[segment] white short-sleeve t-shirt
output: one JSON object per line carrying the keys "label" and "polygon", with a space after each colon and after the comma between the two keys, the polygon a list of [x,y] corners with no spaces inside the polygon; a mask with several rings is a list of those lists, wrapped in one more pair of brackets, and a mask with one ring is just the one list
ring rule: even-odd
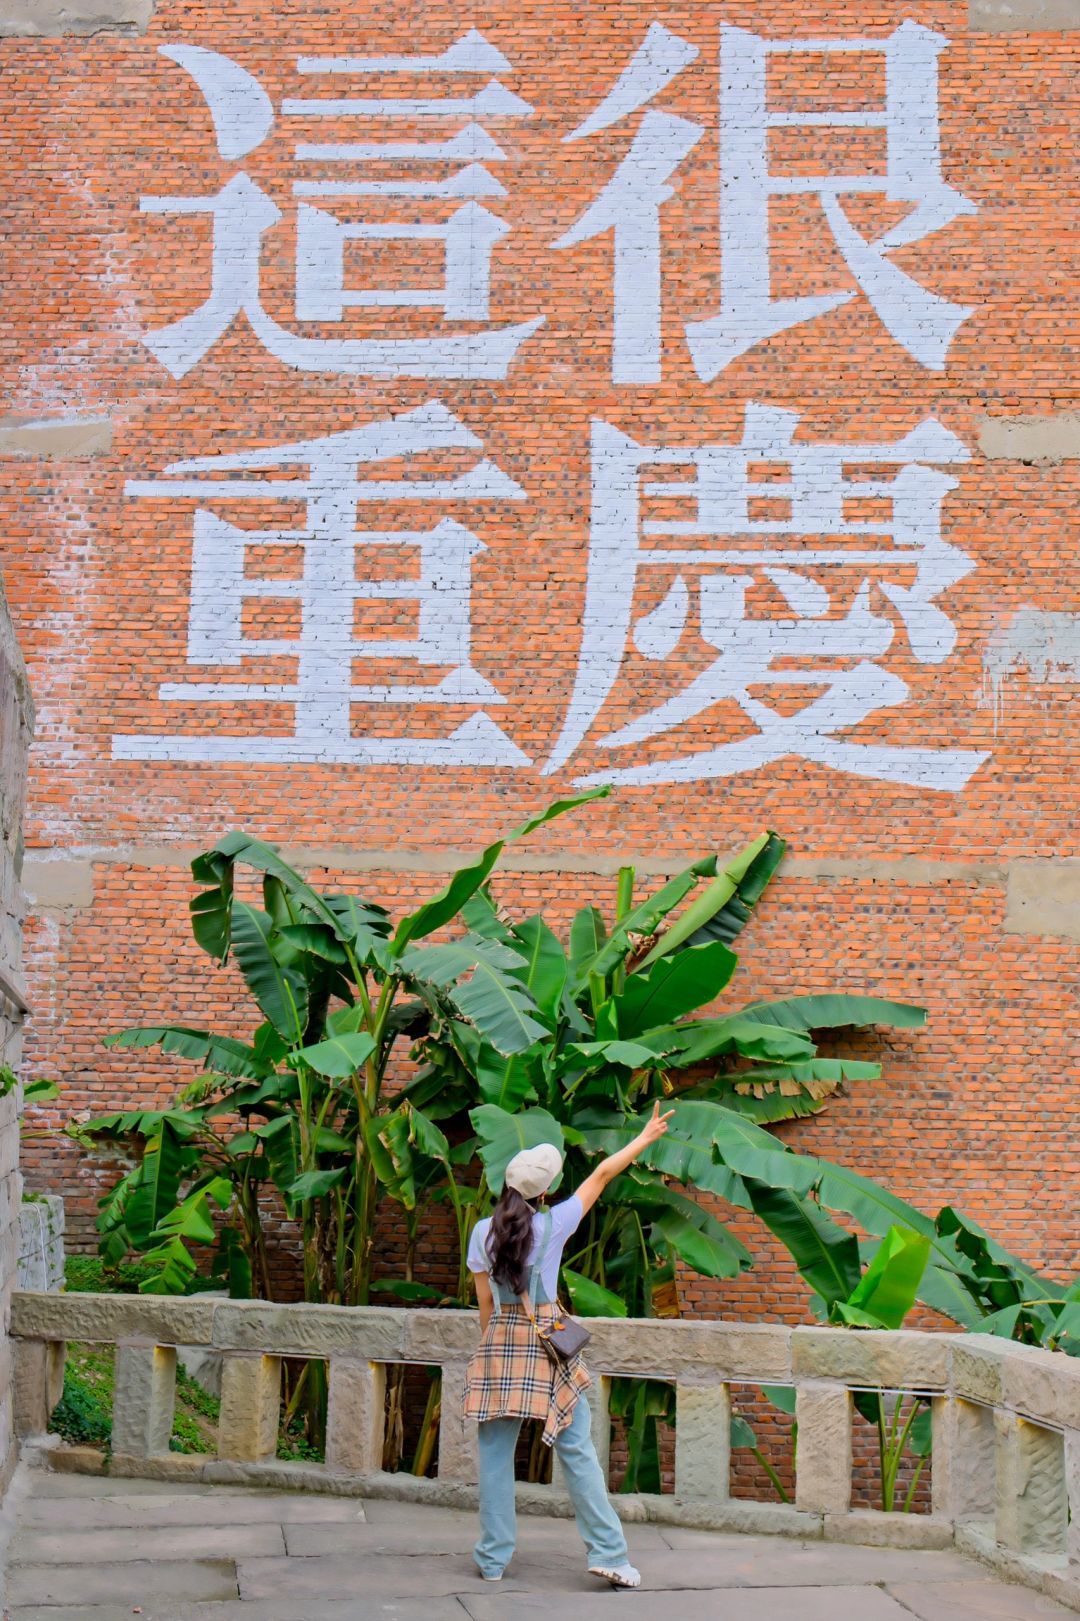
{"label": "white short-sleeve t-shirt", "polygon": [[[575,1194],[550,1208],[551,1222],[550,1237],[541,1273],[542,1291],[548,1300],[554,1301],[557,1295],[559,1270],[565,1244],[580,1224],[584,1214],[580,1198]],[[491,1217],[477,1223],[468,1247],[467,1263],[470,1271],[476,1273],[490,1273],[492,1263],[486,1247],[491,1225]],[[527,1258],[527,1266],[533,1265],[538,1255],[543,1219],[538,1211],[533,1217],[533,1238]]]}

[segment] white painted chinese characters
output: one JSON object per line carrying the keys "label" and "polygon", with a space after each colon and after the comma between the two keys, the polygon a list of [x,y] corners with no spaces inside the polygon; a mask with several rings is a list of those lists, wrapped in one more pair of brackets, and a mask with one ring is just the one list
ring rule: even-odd
{"label": "white painted chinese characters", "polygon": [[[367,306],[436,307],[446,323],[489,321],[491,252],[511,228],[476,199],[503,196],[505,190],[484,163],[503,161],[504,153],[479,121],[530,117],[529,105],[493,80],[462,97],[424,100],[389,97],[289,99],[282,114],[308,123],[321,117],[466,123],[449,140],[297,145],[294,155],[305,165],[359,166],[363,173],[420,163],[453,169],[448,179],[302,180],[294,184],[298,204],[295,237],[295,312],[298,322],[341,322],[346,309]],[[378,377],[504,378],[519,345],[542,324],[542,317],[476,332],[438,332],[426,337],[323,338],[298,335],[274,320],[263,307],[260,288],[262,237],[282,220],[281,209],[261,187],[240,171],[213,196],[146,196],[140,205],[145,213],[210,215],[213,221],[211,296],[196,310],[143,340],[175,378],[186,376],[243,313],[264,348],[286,365],[305,371]],[[160,48],[195,79],[211,111],[221,158],[237,160],[259,147],[275,125],[273,105],[255,78],[227,56],[191,44]],[[348,288],[345,283],[345,248],[353,242],[441,241],[446,259],[443,288]],[[510,69],[507,60],[474,31],[438,57],[300,58],[301,74],[390,77],[427,71],[472,77]],[[338,217],[333,206],[360,198],[401,198],[414,215],[422,200],[462,199],[447,219],[371,220]]]}
{"label": "white painted chinese characters", "polygon": [[[417,506],[524,500],[523,490],[485,458],[455,478],[361,479],[358,468],[384,461],[480,447],[475,435],[443,406],[433,403],[398,417],[318,439],[263,450],[176,463],[159,479],[129,483],[128,496],[162,499],[301,501],[306,514],[303,528],[240,529],[202,504],[195,509],[187,662],[239,670],[238,679],[166,683],[159,698],[198,706],[290,704],[295,720],[291,735],[222,736],[215,732],[114,737],[113,756],[121,759],[524,766],[530,762],[484,711],[506,700],[470,663],[471,565],[484,543],[464,525],[445,517],[429,529],[357,529],[357,505]],[[444,738],[355,734],[352,707],[478,705],[476,713]],[[417,634],[413,640],[357,638],[353,627],[356,602],[402,598],[417,603]],[[259,597],[299,601],[299,636],[269,640],[244,636],[243,601]],[[418,571],[358,579],[358,559],[365,548],[401,548],[419,553]],[[410,681],[371,686],[354,682],[354,660],[388,660],[420,667]],[[260,575],[247,570],[248,553],[265,546],[300,549],[300,572]],[[269,657],[295,660],[295,676],[287,682],[253,683],[243,678],[244,660]],[[446,670],[441,679],[424,682],[418,675],[431,666]],[[288,478],[273,476],[274,469],[294,469]]]}
{"label": "white painted chinese characters", "polygon": [[[815,194],[845,263],[888,332],[924,367],[941,371],[954,333],[971,311],[932,293],[889,260],[889,252],[911,245],[976,208],[942,178],[938,110],[938,57],[948,41],[920,24],[906,22],[882,38],[764,40],[741,28],[721,27],[719,208],[721,308],[717,316],[683,326],[693,363],[700,380],[710,382],[734,360],[768,338],[852,301],[856,290],[825,291],[775,300],[770,295],[770,198]],[[610,230],[614,236],[613,380],[624,385],[660,381],[662,286],[660,208],[674,194],[669,180],[705,132],[694,122],[650,109],[645,113],[627,154],[597,201],[554,245],[562,250]],[[885,106],[867,110],[771,110],[766,71],[770,58],[799,53],[829,56],[851,53],[885,56]],[[768,156],[769,130],[819,126],[882,129],[886,138],[885,173],[772,175]],[[662,92],[699,54],[696,47],[655,23],[603,104],[564,139],[576,141],[630,116]],[[915,205],[902,221],[871,241],[854,228],[840,200],[857,194],[878,194],[891,202]]]}
{"label": "white painted chinese characters", "polygon": [[[895,444],[796,444],[797,417],[790,411],[751,405],[747,411],[742,444],[641,445],[604,421],[593,424],[593,504],[587,594],[577,680],[565,726],[545,771],[564,766],[598,720],[620,674],[630,641],[646,660],[666,660],[693,627],[687,574],[696,579],[696,629],[716,657],[670,699],[597,740],[599,748],[621,750],[673,731],[726,700],[737,705],[753,729],[748,737],[641,765],[617,764],[577,780],[632,784],[665,783],[731,776],[792,755],[865,776],[955,792],[987,756],[974,750],[905,748],[838,738],[877,711],[897,706],[909,695],[905,681],[876,662],[892,648],[897,626],[871,602],[875,585],[902,623],[911,653],[919,663],[938,664],[952,652],[957,633],[935,599],[972,569],[970,558],[941,538],[941,503],[957,481],[925,463],[963,463],[970,453],[932,417]],[[633,620],[635,583],[653,568],[671,577],[667,595],[648,614]],[[822,687],[821,695],[792,714],[759,696],[761,687]],[[645,502],[655,497],[692,503],[691,518],[651,519],[642,515]],[[849,517],[844,508],[851,501],[887,502],[888,520]],[[895,477],[854,480],[844,474],[849,463],[899,468]],[[754,518],[751,503],[764,501],[784,515]],[[687,468],[683,482],[658,481],[663,468]],[[751,479],[756,466],[782,476],[763,483]],[[845,587],[850,605],[839,616]]]}
{"label": "white painted chinese characters", "polygon": [[[542,772],[569,771],[577,781],[646,785],[728,778],[791,756],[866,777],[948,792],[962,790],[986,753],[883,742],[871,718],[904,705],[911,691],[896,666],[941,664],[958,635],[938,600],[974,566],[942,533],[942,500],[958,481],[940,469],[970,459],[964,445],[931,416],[891,443],[807,443],[794,411],[749,404],[741,443],[703,442],[700,427],[663,444],[637,441],[608,420],[593,421],[588,568],[578,664],[565,721]],[[508,699],[472,661],[473,559],[486,543],[441,510],[446,502],[524,501],[527,492],[486,459],[458,477],[360,477],[364,465],[449,449],[479,451],[480,440],[444,403],[294,443],[174,463],[164,477],[130,483],[131,497],[195,499],[187,662],[215,676],[162,684],[160,699],[190,706],[290,705],[294,726],[229,737],[213,729],[116,737],[113,754],[124,759],[533,767],[533,759],[486,713]],[[187,43],[160,47],[199,86],[225,163],[241,161],[283,128],[296,131],[294,322],[343,328],[342,335],[303,336],[268,314],[262,297],[263,237],[288,228],[280,206],[242,169],[210,196],[143,196],[144,213],[211,216],[212,289],[204,304],[143,340],[176,379],[192,371],[241,316],[274,359],[299,371],[395,379],[506,380],[522,346],[545,321],[542,311],[508,325],[492,315],[492,261],[512,227],[499,168],[509,157],[487,125],[532,118],[535,108],[503,84],[510,60],[474,28],[439,54],[301,57],[296,67],[321,93],[272,102],[258,79],[228,56]],[[719,312],[699,320],[675,311],[697,379],[707,385],[756,346],[864,297],[884,333],[922,367],[940,372],[968,309],[933,292],[890,257],[976,210],[943,176],[938,112],[940,33],[908,20],[881,36],[767,39],[730,25],[719,28]],[[613,174],[551,249],[570,254],[598,236],[612,237],[612,381],[637,391],[665,380],[663,211],[710,126],[652,105],[702,57],[700,47],[655,21],[607,95],[563,140],[577,143],[639,116]],[[805,263],[806,290],[774,297],[770,203],[803,197],[819,208],[847,272]],[[784,105],[769,69],[806,55],[861,70],[875,55],[884,69],[881,104],[807,106],[805,92]],[[883,161],[831,175],[812,155],[785,174],[771,158],[770,135],[836,127],[877,134]],[[350,243],[367,244],[390,271],[396,244],[431,243],[442,253],[442,285],[352,285]],[[241,529],[214,510],[226,498],[281,500],[304,502],[302,529]],[[355,604],[396,598],[417,604],[412,641],[357,636]],[[244,634],[245,600],[290,597],[300,604],[297,639]],[[381,731],[376,719],[394,705],[471,707],[473,714],[433,737],[429,720]],[[407,504],[409,528],[356,528],[357,503]],[[857,229],[860,195],[908,210],[878,236]],[[256,573],[255,547],[297,548],[303,565],[296,574]],[[624,674],[635,658],[652,666],[654,695],[636,714]],[[405,661],[409,678],[377,684],[354,674],[363,659]],[[345,336],[351,310],[386,311],[378,335]],[[251,660],[293,659],[287,681],[248,677]],[[317,140],[320,121],[355,120],[354,139]],[[360,554],[372,546],[402,565],[363,576]],[[692,516],[658,517],[656,503],[676,493]],[[433,312],[422,336],[401,311]],[[429,95],[415,93],[427,74],[440,79]]]}

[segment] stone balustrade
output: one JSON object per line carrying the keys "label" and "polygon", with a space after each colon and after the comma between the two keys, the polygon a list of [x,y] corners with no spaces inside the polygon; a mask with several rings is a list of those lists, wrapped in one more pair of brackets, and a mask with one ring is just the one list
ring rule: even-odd
{"label": "stone balustrade", "polygon": [[[623,1518],[913,1548],[955,1546],[1080,1609],[1080,1360],[987,1336],[757,1325],[723,1321],[607,1320],[591,1321],[594,1430],[602,1460],[608,1456],[608,1382],[615,1375],[643,1375],[673,1381],[678,1395],[674,1494],[617,1497]],[[283,1305],[215,1299],[15,1293],[12,1305],[17,1429],[39,1461],[101,1470],[101,1456],[40,1442],[62,1385],[64,1345],[68,1341],[116,1345],[116,1383],[110,1472],[117,1475],[269,1485],[463,1505],[475,1503],[475,1428],[461,1414],[465,1369],[479,1332],[474,1312]],[[903,1391],[932,1398],[931,1514],[886,1513],[851,1506],[853,1391]],[[729,1494],[729,1444],[732,1389],[763,1384],[794,1386],[798,1429],[795,1503],[745,1501]],[[386,1367],[402,1362],[441,1367],[442,1401],[436,1478],[382,1472]],[[323,1359],[329,1367],[329,1408],[325,1464],[286,1463],[276,1460],[282,1357]],[[223,1359],[217,1457],[170,1453],[177,1346],[204,1348]],[[521,1508],[537,1513],[569,1513],[557,1470],[553,1486],[518,1485]]]}

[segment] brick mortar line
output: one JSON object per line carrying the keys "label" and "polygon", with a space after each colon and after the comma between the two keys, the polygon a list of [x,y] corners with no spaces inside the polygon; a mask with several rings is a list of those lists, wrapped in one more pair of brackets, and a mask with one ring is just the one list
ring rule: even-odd
{"label": "brick mortar line", "polygon": [[[1005,888],[1012,862],[940,861],[919,857],[831,857],[793,856],[786,859],[781,870],[787,877],[824,880],[867,879],[922,885],[944,882],[970,882],[980,887]],[[460,848],[417,850],[360,850],[346,846],[283,846],[281,852],[286,861],[308,871],[325,869],[349,873],[388,872],[447,875],[477,857],[480,850]],[[26,850],[27,881],[37,872],[97,866],[163,869],[186,867],[205,845],[74,847],[61,852]],[[685,857],[660,858],[633,853],[591,855],[577,850],[534,853],[506,851],[499,865],[502,871],[528,873],[577,873],[596,876],[614,876],[621,866],[632,866],[644,876],[668,877],[689,865]],[[1067,860],[1047,860],[1045,866],[1075,865]],[[1027,867],[1031,858],[1021,858]]]}

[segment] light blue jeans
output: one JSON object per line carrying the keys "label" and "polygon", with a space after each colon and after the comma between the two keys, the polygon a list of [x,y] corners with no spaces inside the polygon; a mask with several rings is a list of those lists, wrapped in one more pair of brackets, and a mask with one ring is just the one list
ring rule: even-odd
{"label": "light blue jeans", "polygon": [[[627,1562],[628,1551],[620,1520],[611,1505],[591,1434],[591,1417],[588,1399],[578,1396],[570,1423],[553,1443],[564,1472],[575,1513],[577,1528],[587,1548],[589,1565],[619,1565]],[[522,1419],[506,1418],[479,1422],[479,1490],[481,1533],[474,1550],[478,1567],[484,1576],[499,1576],[513,1555],[516,1537],[516,1514],[514,1496],[514,1456]]]}

